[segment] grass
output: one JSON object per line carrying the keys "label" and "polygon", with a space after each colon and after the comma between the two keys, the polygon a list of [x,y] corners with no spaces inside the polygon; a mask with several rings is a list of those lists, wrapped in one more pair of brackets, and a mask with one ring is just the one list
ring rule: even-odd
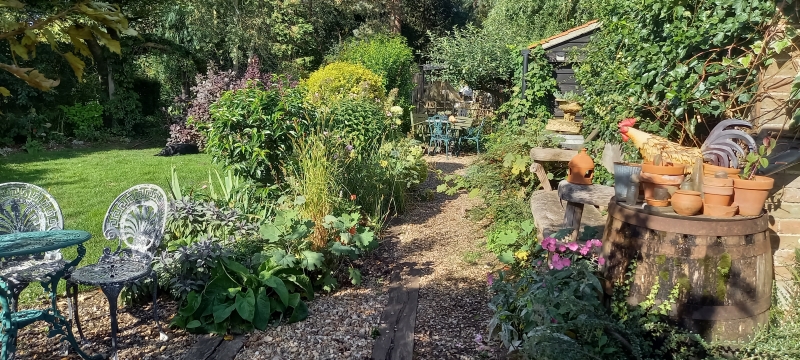
{"label": "grass", "polygon": [[[171,167],[175,166],[183,188],[195,186],[208,181],[208,171],[217,167],[212,164],[210,156],[204,154],[167,157],[154,156],[161,148],[132,149],[106,148],[90,148],[86,149],[71,149],[34,154],[18,153],[0,159],[0,183],[14,181],[35,184],[47,190],[60,205],[64,218],[64,228],[90,231],[92,239],[85,243],[87,253],[79,266],[96,262],[101,254],[104,247],[112,247],[116,244],[107,240],[102,235],[102,223],[108,206],[119,194],[133,185],[151,183],[162,187],[167,193]],[[21,302],[29,302],[42,291],[38,286],[32,286],[22,295]],[[73,259],[76,253],[75,248],[62,249],[65,259]]]}
{"label": "grass", "polygon": [[477,264],[478,260],[484,255],[480,252],[476,251],[469,251],[462,254],[462,261],[468,264],[473,265]]}

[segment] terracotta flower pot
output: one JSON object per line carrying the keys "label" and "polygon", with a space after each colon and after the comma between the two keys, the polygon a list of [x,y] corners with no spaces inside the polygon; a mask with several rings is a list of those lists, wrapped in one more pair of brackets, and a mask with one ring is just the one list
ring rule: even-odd
{"label": "terracotta flower pot", "polygon": [[678,188],[684,179],[684,175],[682,173],[679,175],[661,175],[644,172],[644,164],[643,169],[640,175],[640,181],[644,190],[645,198],[653,198],[653,190],[658,187],[663,187],[668,189],[670,194],[674,193]]}
{"label": "terracotta flower pot", "polygon": [[715,217],[719,217],[723,218],[732,217],[737,213],[738,207],[734,205],[732,206],[723,206],[719,205],[705,204],[703,208],[703,214],[707,216]]}
{"label": "terracotta flower pot", "polygon": [[724,171],[728,174],[728,178],[733,178],[738,177],[741,170],[737,168],[728,168],[714,165],[710,164],[703,164],[703,170],[704,176],[714,177],[715,174],[720,171]]}
{"label": "terracotta flower pot", "polygon": [[700,213],[703,206],[700,192],[688,190],[677,190],[672,196],[670,200],[672,204],[673,209],[677,214],[685,216],[693,216]]}
{"label": "terracotta flower pot", "polygon": [[703,179],[703,186],[729,187],[733,188],[733,178],[718,178],[711,176],[705,176]]}
{"label": "terracotta flower pot", "polygon": [[752,180],[734,179],[734,199],[733,203],[739,207],[739,214],[745,216],[755,216],[760,215],[764,207],[765,202],[774,184],[774,179],[762,176],[757,176]]}
{"label": "terracotta flower pot", "polygon": [[658,175],[683,175],[685,170],[685,166],[679,165],[681,166],[658,166],[651,164],[642,164],[642,173],[648,173]]}
{"label": "terracotta flower pot", "polygon": [[658,200],[650,198],[646,198],[646,203],[651,206],[658,207],[664,207],[669,205],[670,200]]}
{"label": "terracotta flower pot", "polygon": [[572,158],[568,164],[569,172],[568,171],[567,182],[574,184],[578,184],[591,185],[595,167],[593,159],[586,153],[586,149],[582,149],[577,155]]}
{"label": "terracotta flower pot", "polygon": [[704,196],[703,200],[704,204],[707,204],[721,206],[729,206],[732,204],[734,191],[733,186],[733,179],[719,178],[705,176],[703,180],[703,190]]}

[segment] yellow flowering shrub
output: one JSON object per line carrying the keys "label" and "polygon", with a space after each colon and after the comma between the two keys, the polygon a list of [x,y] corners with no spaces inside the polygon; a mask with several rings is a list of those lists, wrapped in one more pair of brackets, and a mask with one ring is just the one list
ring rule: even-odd
{"label": "yellow flowering shrub", "polygon": [[304,83],[307,90],[306,101],[314,105],[326,105],[333,102],[337,102],[346,98],[384,101],[385,95],[382,78],[365,67],[361,65],[342,62],[334,62],[314,72]]}

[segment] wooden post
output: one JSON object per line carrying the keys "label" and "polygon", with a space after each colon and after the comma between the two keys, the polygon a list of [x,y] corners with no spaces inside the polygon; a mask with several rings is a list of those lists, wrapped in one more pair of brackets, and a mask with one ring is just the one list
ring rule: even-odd
{"label": "wooden post", "polygon": [[548,178],[545,170],[540,163],[533,161],[531,167],[531,172],[535,174],[539,181],[544,191],[551,191],[553,190]]}
{"label": "wooden post", "polygon": [[578,237],[580,230],[581,220],[584,208],[584,204],[580,203],[571,202],[567,202],[567,205],[565,209],[565,214],[564,218],[565,228],[570,228],[574,230],[570,234],[566,240],[571,241],[576,241]]}

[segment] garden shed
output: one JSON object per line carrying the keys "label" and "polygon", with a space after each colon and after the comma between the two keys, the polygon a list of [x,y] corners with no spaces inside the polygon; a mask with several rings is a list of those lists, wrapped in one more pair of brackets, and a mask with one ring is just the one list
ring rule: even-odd
{"label": "garden shed", "polygon": [[[580,92],[580,88],[575,78],[574,74],[573,63],[581,60],[567,56],[575,51],[579,51],[588,44],[593,33],[600,27],[600,23],[596,19],[579,26],[568,30],[532,44],[527,48],[532,49],[541,46],[548,60],[553,66],[555,70],[553,75],[557,82],[558,91],[562,93],[571,92]],[[563,111],[556,106],[554,101],[552,105],[555,117],[563,117]]]}

